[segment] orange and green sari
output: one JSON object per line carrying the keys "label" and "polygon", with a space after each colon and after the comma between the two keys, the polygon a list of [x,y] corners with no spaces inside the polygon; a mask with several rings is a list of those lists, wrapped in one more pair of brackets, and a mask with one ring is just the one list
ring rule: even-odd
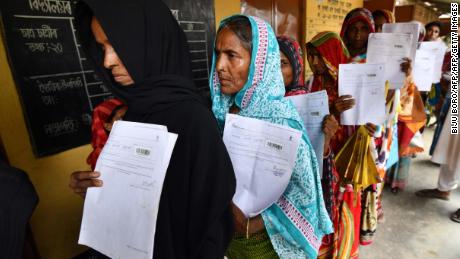
{"label": "orange and green sari", "polygon": [[[350,56],[346,47],[337,33],[333,32],[321,32],[314,37],[311,41],[306,44],[307,51],[314,49],[321,57],[327,68],[328,75],[331,80],[325,83],[324,76],[316,75],[314,77],[311,91],[314,92],[324,90],[326,90],[329,98],[329,106],[331,107],[335,101],[339,98],[338,91],[338,72],[339,64],[345,64],[349,62]],[[347,140],[348,136],[345,131],[345,127],[339,126],[339,128],[331,141],[331,146],[332,150],[336,155]],[[336,118],[338,121],[340,126],[340,118]]]}

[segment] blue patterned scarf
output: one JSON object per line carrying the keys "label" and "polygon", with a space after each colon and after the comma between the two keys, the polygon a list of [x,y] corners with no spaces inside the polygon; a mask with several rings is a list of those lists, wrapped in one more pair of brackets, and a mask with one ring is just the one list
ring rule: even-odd
{"label": "blue patterned scarf", "polygon": [[[264,21],[258,18],[246,16],[249,20],[252,28],[252,53],[250,69],[248,79],[244,87],[234,96],[228,96],[221,93],[219,79],[215,69],[216,57],[214,52],[210,83],[210,88],[213,105],[212,110],[221,128],[224,128],[226,115],[233,104],[240,108],[239,115],[288,126],[303,132],[302,140],[298,150],[296,162],[290,182],[282,197],[273,205],[262,213],[263,219],[272,244],[278,254],[282,258],[316,258],[323,236],[333,232],[332,224],[325,208],[317,162],[314,151],[309,141],[302,121],[292,103],[284,98],[285,90],[280,65],[280,56],[278,43],[272,28]],[[224,26],[237,15],[221,21],[220,27]]]}

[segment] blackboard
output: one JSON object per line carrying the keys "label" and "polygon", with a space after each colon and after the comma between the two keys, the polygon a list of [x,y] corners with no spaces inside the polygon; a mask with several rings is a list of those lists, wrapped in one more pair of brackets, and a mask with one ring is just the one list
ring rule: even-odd
{"label": "blackboard", "polygon": [[[76,1],[62,0],[1,0],[0,7],[2,22],[2,30],[10,64],[23,108],[31,142],[36,156],[41,157],[53,154],[89,143],[91,134],[90,129],[92,109],[106,99],[113,97],[109,90],[96,75],[92,66],[87,60],[76,37],[73,14]],[[192,60],[192,67],[196,84],[203,92],[208,89],[209,69],[215,31],[214,8],[213,0],[188,1],[184,0],[165,0],[167,4],[185,32],[189,42]]]}

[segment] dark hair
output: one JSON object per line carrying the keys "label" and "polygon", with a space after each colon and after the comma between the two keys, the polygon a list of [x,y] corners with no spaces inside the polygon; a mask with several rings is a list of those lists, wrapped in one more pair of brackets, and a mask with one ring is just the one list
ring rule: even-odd
{"label": "dark hair", "polygon": [[372,15],[374,19],[374,20],[378,17],[382,17],[386,18],[385,13],[381,10],[377,10],[373,12],[372,11]]}
{"label": "dark hair", "polygon": [[437,21],[433,21],[425,25],[425,29],[427,30],[430,29],[430,28],[435,26],[439,28],[440,30],[442,27],[442,26],[441,22]]}
{"label": "dark hair", "polygon": [[252,31],[250,22],[248,18],[243,16],[237,16],[230,18],[227,23],[218,30],[217,34],[219,34],[219,32],[225,28],[227,28],[233,32],[238,37],[242,44],[245,49],[252,53]]}
{"label": "dark hair", "polygon": [[[317,50],[313,45],[311,42],[307,42],[305,46],[306,46],[307,56],[308,54],[311,55],[319,55],[318,51]],[[311,53],[314,52],[313,54]]]}

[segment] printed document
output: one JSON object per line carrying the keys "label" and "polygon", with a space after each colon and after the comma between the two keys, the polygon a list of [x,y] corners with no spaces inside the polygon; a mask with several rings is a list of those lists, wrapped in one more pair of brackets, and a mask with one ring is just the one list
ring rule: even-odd
{"label": "printed document", "polygon": [[385,80],[389,81],[391,89],[398,89],[403,86],[406,77],[405,73],[401,71],[401,64],[404,58],[409,57],[410,47],[410,43],[412,39],[412,35],[403,33],[371,33],[369,36],[367,54],[367,59],[366,63],[372,64],[385,63]]}
{"label": "printed document", "polygon": [[356,105],[351,109],[346,111],[341,114],[341,125],[363,125],[369,122],[379,126],[385,122],[385,81],[384,77],[385,71],[385,64],[339,64],[339,96],[346,95],[351,95],[356,101]]}
{"label": "printed document", "polygon": [[442,66],[447,48],[447,46],[441,41],[437,41],[433,42],[422,42],[419,49],[427,51],[433,53],[435,57],[434,69],[432,83],[439,83],[442,75]]}
{"label": "printed document", "polygon": [[323,130],[323,123],[325,116],[329,114],[328,96],[326,90],[316,92],[302,95],[291,96],[286,98],[292,101],[304,123],[310,141],[315,151],[316,157],[318,161],[320,174],[322,176],[323,155],[324,151],[324,144],[325,138]]}
{"label": "printed document", "polygon": [[158,210],[163,183],[176,140],[178,135],[167,132],[166,126],[123,121],[119,121],[114,124],[108,140],[97,162],[95,170],[101,173],[102,187],[89,188],[86,195],[80,235],[78,243],[88,246],[112,258],[152,259],[153,255],[154,240]]}
{"label": "printed document", "polygon": [[412,35],[412,39],[410,43],[410,53],[408,57],[413,61],[415,59],[416,51],[418,45],[419,33],[422,28],[421,27],[418,23],[413,23],[407,22],[409,23],[387,23],[383,24],[382,31],[384,33],[404,33]]}
{"label": "printed document", "polygon": [[302,132],[286,126],[279,125],[256,119],[244,117],[233,114],[227,114],[223,139],[230,156],[236,176],[237,183],[236,192],[233,198],[234,204],[243,212],[246,217],[253,217],[259,214],[278,200],[284,192],[290,180],[293,171],[297,156],[297,151],[301,140]]}
{"label": "printed document", "polygon": [[417,87],[419,91],[430,91],[432,86],[435,66],[436,61],[436,57],[434,53],[423,49],[419,49],[416,53],[416,56],[414,64],[413,72],[413,76],[414,82]]}

